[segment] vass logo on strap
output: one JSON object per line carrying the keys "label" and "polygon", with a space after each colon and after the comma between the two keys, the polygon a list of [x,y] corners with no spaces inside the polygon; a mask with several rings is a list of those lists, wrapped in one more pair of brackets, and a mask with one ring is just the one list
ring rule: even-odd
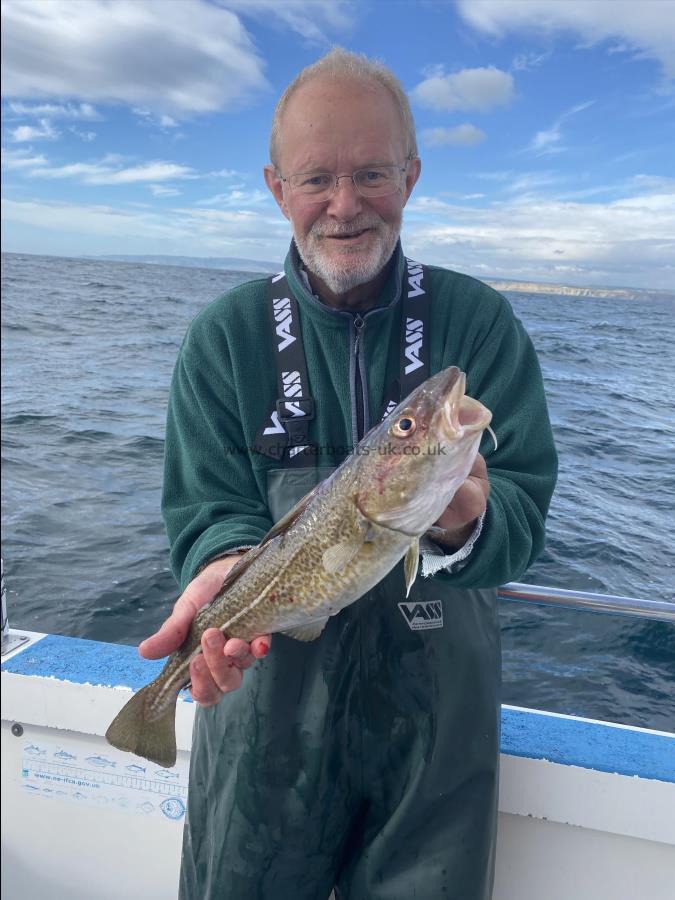
{"label": "vass logo on strap", "polygon": [[274,317],[276,324],[276,334],[281,339],[278,345],[278,353],[284,350],[297,339],[291,332],[292,322],[292,313],[290,299],[288,298],[273,299],[274,313]]}
{"label": "vass logo on strap", "polygon": [[299,371],[282,371],[282,378],[284,397],[286,401],[283,405],[286,411],[293,416],[303,416],[307,414],[297,403],[287,402],[294,397],[302,397],[302,390],[301,377]]}
{"label": "vass logo on strap", "polygon": [[443,627],[443,610],[441,601],[427,601],[414,603],[400,602],[398,606],[406,621],[410,629],[414,631],[419,630],[427,630]]}
{"label": "vass logo on strap", "polygon": [[408,297],[410,298],[422,295],[426,292],[422,287],[423,269],[422,264],[406,258],[408,270],[408,281],[410,288],[408,292]]}
{"label": "vass logo on strap", "polygon": [[[282,378],[284,398],[283,406],[287,413],[293,416],[305,416],[306,412],[297,403],[291,402],[291,397],[302,397],[302,386],[300,372],[294,369],[293,371],[282,371]],[[286,431],[280,421],[278,410],[274,410],[271,414],[271,424],[266,427],[263,433],[267,435],[282,434]]]}
{"label": "vass logo on strap", "polygon": [[[405,357],[408,361],[405,367],[405,375],[408,375],[423,366],[422,351],[424,336],[424,323],[420,318],[416,318],[406,315],[405,326]],[[424,273],[422,265],[406,257],[408,276],[408,299],[426,295],[422,284]]]}
{"label": "vass logo on strap", "polygon": [[405,374],[407,375],[419,368],[423,365],[420,355],[422,350],[424,332],[422,320],[406,317],[406,342],[405,355],[409,362],[405,367]]}

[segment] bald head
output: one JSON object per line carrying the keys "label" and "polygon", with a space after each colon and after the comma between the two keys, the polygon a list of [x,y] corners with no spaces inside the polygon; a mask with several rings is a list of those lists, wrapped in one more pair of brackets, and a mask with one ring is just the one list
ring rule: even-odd
{"label": "bald head", "polygon": [[327,99],[330,93],[328,89],[331,82],[350,87],[349,100],[364,92],[374,101],[382,97],[381,102],[392,104],[399,122],[403,143],[403,158],[417,156],[417,149],[414,123],[408,99],[400,83],[392,71],[379,62],[369,60],[365,56],[352,53],[341,48],[335,48],[318,61],[302,70],[281,96],[275,111],[270,141],[270,158],[274,166],[278,168],[282,144],[282,128],[290,102],[302,88],[306,88],[313,82],[319,82],[318,90],[324,92]]}

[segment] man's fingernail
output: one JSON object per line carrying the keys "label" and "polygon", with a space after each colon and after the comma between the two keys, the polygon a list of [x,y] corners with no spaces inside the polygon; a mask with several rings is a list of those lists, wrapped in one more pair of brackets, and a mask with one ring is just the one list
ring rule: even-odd
{"label": "man's fingernail", "polygon": [[218,649],[221,643],[221,639],[219,635],[213,634],[206,637],[206,642],[207,646],[211,649]]}
{"label": "man's fingernail", "polygon": [[266,656],[269,651],[269,645],[265,643],[261,643],[260,645],[259,643],[259,651],[262,656]]}
{"label": "man's fingernail", "polygon": [[236,658],[242,658],[248,654],[248,648],[245,646],[243,646],[239,648],[234,652],[227,655]]}

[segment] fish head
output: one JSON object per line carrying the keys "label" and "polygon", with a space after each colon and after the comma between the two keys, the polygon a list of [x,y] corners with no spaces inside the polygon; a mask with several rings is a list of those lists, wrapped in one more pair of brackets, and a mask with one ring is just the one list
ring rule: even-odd
{"label": "fish head", "polygon": [[358,469],[356,502],[361,513],[376,524],[412,535],[421,535],[438,519],[473,466],[483,432],[491,421],[491,412],[478,401],[465,395],[466,375],[454,366],[437,373],[418,387],[364,437],[355,452]]}

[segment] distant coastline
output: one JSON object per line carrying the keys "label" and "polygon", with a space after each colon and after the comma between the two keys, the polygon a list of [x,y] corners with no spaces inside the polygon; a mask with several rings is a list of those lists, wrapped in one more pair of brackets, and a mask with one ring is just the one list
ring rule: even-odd
{"label": "distant coastline", "polygon": [[[482,278],[482,280],[499,292],[520,292],[558,296],[616,298],[636,300],[645,299],[675,299],[675,292],[648,289],[609,287],[581,287],[565,285],[500,279]],[[282,262],[258,261],[238,258],[204,257],[178,257],[162,255],[114,255],[94,257],[107,260],[221,269],[232,269],[243,271],[274,273],[282,269]]]}
{"label": "distant coastline", "polygon": [[533,294],[546,294],[560,296],[608,298],[636,300],[645,299],[652,299],[675,300],[675,292],[651,289],[623,288],[584,287],[556,284],[486,279],[481,279],[496,290],[502,293],[507,292],[519,292]]}
{"label": "distant coastline", "polygon": [[[675,300],[675,291],[644,288],[588,286],[581,286],[491,278],[480,279],[498,291],[504,293],[521,293],[576,297],[580,298],[591,297],[610,299],[647,300]],[[202,257],[159,255],[108,254],[91,256],[73,257],[83,259],[156,265],[223,270],[257,273],[276,273],[282,269],[282,262],[264,261],[232,257]],[[13,255],[28,256],[41,254],[23,254],[14,252]]]}

